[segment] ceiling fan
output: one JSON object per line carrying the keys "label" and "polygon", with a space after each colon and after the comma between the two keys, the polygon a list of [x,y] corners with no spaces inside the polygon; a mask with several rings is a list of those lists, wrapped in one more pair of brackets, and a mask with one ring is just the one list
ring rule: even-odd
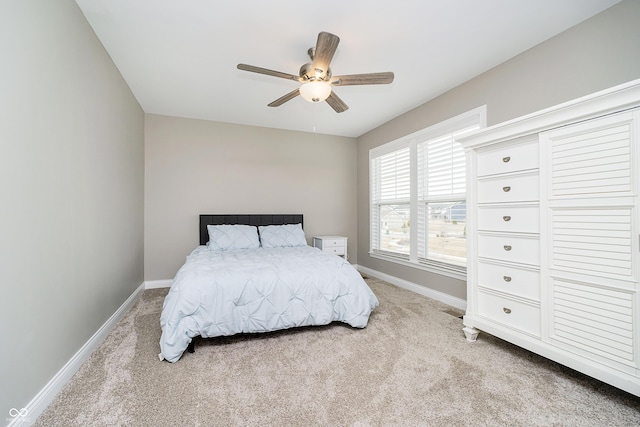
{"label": "ceiling fan", "polygon": [[394,76],[393,72],[384,72],[333,76],[330,68],[330,64],[340,40],[338,36],[325,32],[320,32],[318,36],[316,46],[308,49],[308,54],[312,62],[304,64],[300,69],[299,75],[295,75],[244,64],[238,64],[237,69],[286,79],[303,83],[300,87],[270,103],[268,107],[277,107],[300,95],[306,100],[312,102],[320,102],[325,100],[337,113],[344,112],[349,108],[332,89],[333,86],[388,84],[393,82]]}

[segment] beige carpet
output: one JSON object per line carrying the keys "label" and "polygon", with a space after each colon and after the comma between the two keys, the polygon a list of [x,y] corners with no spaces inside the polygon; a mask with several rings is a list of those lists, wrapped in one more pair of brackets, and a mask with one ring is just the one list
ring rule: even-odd
{"label": "beige carpet", "polygon": [[481,334],[476,344],[465,342],[460,318],[450,313],[451,307],[377,280],[368,279],[368,283],[381,301],[366,329],[358,330],[339,324],[271,333],[211,339],[197,342],[195,354],[186,354],[175,364],[159,361],[159,316],[166,289],[148,290],[94,353],[36,422],[40,426],[400,426],[640,426],[640,399],[485,334]]}

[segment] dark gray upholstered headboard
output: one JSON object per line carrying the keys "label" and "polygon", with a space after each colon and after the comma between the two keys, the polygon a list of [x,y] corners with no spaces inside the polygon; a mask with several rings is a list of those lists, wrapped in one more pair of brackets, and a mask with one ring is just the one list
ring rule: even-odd
{"label": "dark gray upholstered headboard", "polygon": [[199,236],[200,234],[200,245],[204,245],[209,241],[207,225],[218,225],[227,224],[231,225],[238,224],[260,226],[272,225],[295,224],[299,223],[303,225],[303,214],[205,214],[200,216]]}

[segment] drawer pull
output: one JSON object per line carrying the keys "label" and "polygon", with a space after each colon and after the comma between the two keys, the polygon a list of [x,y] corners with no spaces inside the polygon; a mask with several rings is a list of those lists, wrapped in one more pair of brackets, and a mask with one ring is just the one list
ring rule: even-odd
{"label": "drawer pull", "polygon": [[503,216],[503,220],[506,222],[510,221],[511,220],[511,216],[510,216],[506,215],[508,216]]}
{"label": "drawer pull", "polygon": [[506,307],[503,307],[503,310],[505,314],[509,314],[511,313],[511,309]]}
{"label": "drawer pull", "polygon": [[508,155],[507,157],[503,157],[502,160],[504,163],[508,163],[509,162],[511,158]]}
{"label": "drawer pull", "polygon": [[504,245],[503,247],[505,251],[511,251],[512,247],[511,245]]}
{"label": "drawer pull", "polygon": [[509,276],[503,276],[503,280],[506,282],[509,282],[513,279]]}
{"label": "drawer pull", "polygon": [[503,186],[503,191],[505,192],[509,192],[511,189],[511,187],[509,186],[505,186],[504,188]]}

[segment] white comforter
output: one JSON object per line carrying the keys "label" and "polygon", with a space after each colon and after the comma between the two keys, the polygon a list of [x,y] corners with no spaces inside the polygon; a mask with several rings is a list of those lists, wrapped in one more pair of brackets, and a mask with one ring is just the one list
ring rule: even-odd
{"label": "white comforter", "polygon": [[365,328],[370,314],[378,305],[378,300],[356,270],[342,258],[309,246],[265,249],[261,248],[224,252],[212,251],[206,246],[198,246],[188,257],[174,279],[173,284],[165,300],[161,317],[162,334],[160,344],[161,349],[160,358],[176,363],[194,336],[211,337],[247,333],[272,331],[307,325],[325,325],[337,320],[358,328]]}

